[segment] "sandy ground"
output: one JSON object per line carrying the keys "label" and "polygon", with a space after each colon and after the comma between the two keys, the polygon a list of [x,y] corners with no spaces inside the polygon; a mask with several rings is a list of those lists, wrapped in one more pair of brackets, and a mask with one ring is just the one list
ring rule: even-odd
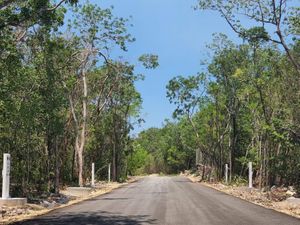
{"label": "sandy ground", "polygon": [[[22,207],[0,207],[0,224],[9,224],[14,222],[26,220],[38,216],[46,214],[56,209],[62,208],[79,203],[80,202],[108,193],[127,184],[132,183],[140,179],[142,177],[130,177],[127,182],[123,183],[119,183],[115,182],[107,183],[104,182],[98,183],[97,187],[92,193],[85,197],[76,197],[70,198],[67,204],[54,204],[56,205],[46,207],[40,204],[27,204]],[[61,193],[63,194],[65,193],[62,189]]]}

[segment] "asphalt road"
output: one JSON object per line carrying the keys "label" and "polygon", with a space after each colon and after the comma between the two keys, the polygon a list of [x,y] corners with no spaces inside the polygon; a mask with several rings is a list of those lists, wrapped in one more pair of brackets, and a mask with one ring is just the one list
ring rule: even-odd
{"label": "asphalt road", "polygon": [[18,224],[35,225],[39,224],[70,225],[79,225],[127,224],[138,225],[142,224],[197,225],[300,225],[300,220],[247,202],[206,187],[200,184],[194,183],[183,177],[148,177],[114,191],[110,193],[72,206],[57,210],[36,219]]}

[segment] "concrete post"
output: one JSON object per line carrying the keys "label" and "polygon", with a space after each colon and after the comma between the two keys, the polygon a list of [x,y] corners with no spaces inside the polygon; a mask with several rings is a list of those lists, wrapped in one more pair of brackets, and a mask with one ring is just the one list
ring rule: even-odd
{"label": "concrete post", "polygon": [[2,199],[6,199],[10,198],[9,194],[10,180],[10,154],[4,154],[3,157],[3,162],[2,179],[3,179],[2,184]]}
{"label": "concrete post", "polygon": [[96,164],[92,163],[92,178],[91,185],[92,187],[95,186],[95,165]]}
{"label": "concrete post", "polygon": [[228,164],[225,164],[225,183],[228,184],[228,173],[229,167],[228,169]]}
{"label": "concrete post", "polygon": [[196,149],[196,166],[200,165],[198,164],[203,164],[203,158],[202,153],[200,149]]}
{"label": "concrete post", "polygon": [[108,182],[110,182],[111,178],[111,165],[109,162],[108,167]]}
{"label": "concrete post", "polygon": [[252,162],[249,162],[249,169],[248,167],[249,171],[249,188],[252,188],[253,186],[252,178],[253,174],[252,167]]}
{"label": "concrete post", "polygon": [[196,149],[196,166],[198,166],[199,162],[199,156],[198,149]]}

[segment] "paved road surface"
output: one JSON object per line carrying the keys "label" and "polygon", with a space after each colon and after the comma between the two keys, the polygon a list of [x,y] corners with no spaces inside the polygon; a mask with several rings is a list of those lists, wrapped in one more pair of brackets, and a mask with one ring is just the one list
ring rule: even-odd
{"label": "paved road surface", "polygon": [[147,177],[137,182],[116,190],[111,193],[62,209],[57,210],[31,221],[24,222],[19,224],[34,225],[40,224],[69,225],[80,225],[127,224],[138,225],[142,224],[197,225],[300,225],[300,220],[288,216],[274,211],[266,209],[198,184],[192,183],[187,179],[183,177]]}

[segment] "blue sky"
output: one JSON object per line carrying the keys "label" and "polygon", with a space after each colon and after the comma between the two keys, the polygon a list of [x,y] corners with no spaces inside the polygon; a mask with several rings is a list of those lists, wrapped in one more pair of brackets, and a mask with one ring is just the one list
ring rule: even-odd
{"label": "blue sky", "polygon": [[[192,75],[204,69],[200,64],[201,60],[208,59],[208,50],[205,46],[212,42],[212,34],[218,32],[224,33],[232,39],[237,39],[236,35],[232,32],[224,20],[216,13],[205,11],[195,11],[192,7],[196,4],[196,0],[93,0],[92,3],[96,3],[103,8],[114,6],[114,15],[118,16],[127,17],[132,16],[131,22],[134,26],[129,29],[130,33],[136,38],[136,42],[130,44],[127,53],[121,53],[125,59],[132,63],[136,63],[139,56],[145,53],[158,54],[160,66],[154,70],[146,70],[137,65],[136,72],[146,74],[145,80],[137,83],[137,89],[141,93],[143,100],[143,107],[141,115],[147,121],[140,127],[136,127],[133,134],[136,134],[142,130],[151,127],[161,127],[165,119],[172,117],[174,106],[169,103],[166,97],[166,85],[171,78],[178,75]],[[121,54],[117,51],[111,54],[115,57]]]}

